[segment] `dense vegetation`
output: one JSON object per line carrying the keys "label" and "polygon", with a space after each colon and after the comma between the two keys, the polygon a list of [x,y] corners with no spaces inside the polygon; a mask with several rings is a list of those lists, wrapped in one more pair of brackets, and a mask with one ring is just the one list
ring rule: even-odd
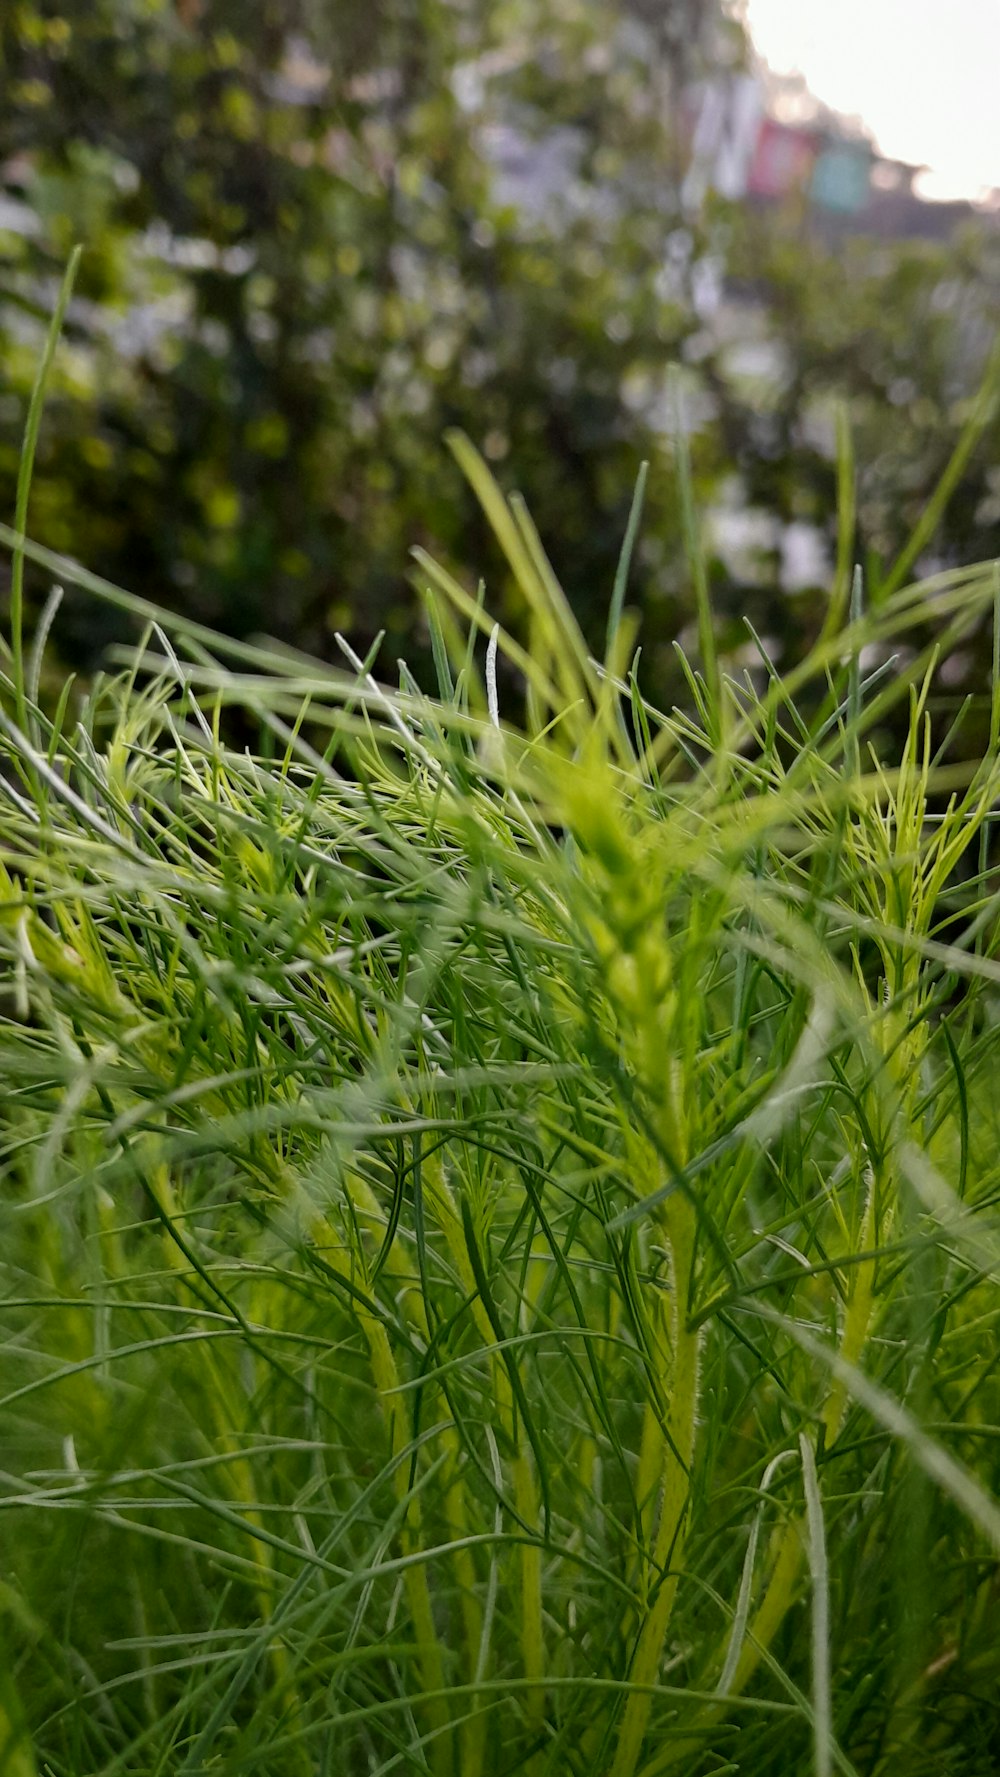
{"label": "dense vegetation", "polygon": [[[692,552],[700,636],[685,714],[660,715],[643,695],[626,599],[630,529],[599,657],[589,651],[522,504],[506,502],[471,445],[453,443],[530,615],[523,649],[443,567],[419,557],[438,690],[387,686],[344,639],[338,667],[215,637],[29,545],[26,557],[143,623],[139,647],[114,676],[40,700],[47,615],[30,649],[21,640],[24,552],[14,536],[14,641],[2,651],[0,845],[3,1395],[0,1400],[4,1769],[13,1777],[228,1773],[578,1773],[986,1773],[1000,1752],[994,1612],[1000,1536],[997,1167],[998,899],[989,833],[1000,785],[1000,604],[991,567],[901,586],[871,614],[837,594],[812,654],[783,677],[766,658],[738,677],[717,654],[704,570]],[[928,713],[936,665],[991,611],[996,642],[982,758],[966,767]],[[861,670],[864,648],[910,650],[909,664]],[[890,714],[903,703],[905,744],[892,753]],[[26,505],[36,401],[20,491]]]}
{"label": "dense vegetation", "polygon": [[[995,564],[963,566],[1000,544],[992,342],[989,235],[941,247],[807,246],[800,215],[678,209],[678,96],[722,41],[709,0],[598,6],[586,0],[228,3],[224,0],[16,0],[0,20],[0,497],[8,616],[0,657],[0,1777],[513,1777],[786,1777],[983,1777],[1000,1765],[996,1608],[1000,1525],[998,1034],[1000,1027],[1000,582]],[[525,214],[497,188],[490,129],[571,133],[579,159],[574,215]],[[773,544],[734,567],[712,515],[730,506],[820,528],[830,556],[822,587],[789,596]],[[769,381],[699,312],[697,267],[721,262],[773,365]]]}
{"label": "dense vegetation", "polygon": [[[782,543],[793,527],[812,527],[833,563],[837,404],[847,404],[859,467],[857,552],[873,589],[910,534],[969,416],[997,321],[995,234],[984,226],[953,242],[828,241],[795,206],[748,213],[712,199],[694,216],[683,209],[684,94],[692,77],[747,53],[741,32],[713,0],[377,0],[363,8],[347,0],[11,0],[0,19],[0,509],[13,509],[23,413],[57,283],[73,241],[86,246],[35,478],[32,534],[117,581],[233,634],[272,633],[330,658],[337,627],[369,640],[386,625],[388,655],[430,667],[430,639],[405,580],[408,548],[421,541],[454,568],[489,575],[496,611],[523,640],[524,604],[441,441],[452,425],[474,437],[507,488],[523,487],[591,646],[596,646],[639,460],[653,466],[633,589],[645,612],[646,686],[668,704],[680,691],[671,642],[694,618],[682,548],[673,441],[679,423],[667,373],[679,363],[699,501],[707,516],[705,542],[721,638],[738,649],[744,612],[790,664],[811,640],[821,564],[787,585]],[[960,494],[922,549],[922,572],[983,558],[1000,548],[995,419],[988,416],[989,444],[966,466]],[[119,627],[111,614],[68,598],[59,632],[64,656],[90,664]],[[727,515],[749,512],[759,542],[739,551],[723,544]],[[716,278],[735,307],[713,316],[699,292]],[[955,664],[953,695],[974,685],[981,660]],[[529,171],[505,173],[511,143]]]}
{"label": "dense vegetation", "polygon": [[[630,364],[669,351],[696,323],[685,301],[656,294],[654,274],[677,216],[676,182],[664,181],[671,133],[651,109],[647,65],[614,28],[623,11],[578,0],[554,9],[412,0],[174,4],[172,0],[52,4],[18,0],[0,23],[0,155],[10,192],[24,208],[20,234],[0,216],[0,345],[7,403],[0,413],[0,504],[11,506],[18,465],[20,419],[58,277],[75,240],[86,248],[67,332],[72,345],[52,392],[55,421],[35,476],[37,530],[52,547],[71,547],[106,573],[241,634],[262,629],[325,649],[339,624],[407,639],[413,616],[403,563],[419,537],[460,561],[469,549],[474,510],[441,442],[448,425],[463,425],[531,486],[542,524],[558,514],[575,590],[592,616],[628,511],[635,454],[649,428],[631,416],[622,385]],[[555,122],[580,133],[580,203],[557,218],[524,216],[494,189],[485,144],[489,128],[515,126],[529,149]],[[676,0],[671,13],[694,45],[698,14],[716,16],[715,0]],[[76,651],[95,655],[104,639],[89,608],[77,620]],[[500,56],[482,103],[470,104],[478,66]]]}

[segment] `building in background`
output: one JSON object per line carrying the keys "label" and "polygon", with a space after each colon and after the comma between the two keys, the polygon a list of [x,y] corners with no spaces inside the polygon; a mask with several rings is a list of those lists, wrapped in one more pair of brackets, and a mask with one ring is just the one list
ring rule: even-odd
{"label": "building in background", "polygon": [[683,187],[684,206],[692,216],[700,214],[710,194],[729,201],[796,205],[824,234],[855,234],[892,239],[946,240],[961,224],[977,219],[992,223],[999,213],[995,207],[960,201],[941,203],[923,199],[913,186],[922,168],[883,158],[858,128],[816,106],[814,115],[793,120],[783,115],[781,83],[766,85],[756,73],[723,71],[687,89],[680,123],[688,162]]}

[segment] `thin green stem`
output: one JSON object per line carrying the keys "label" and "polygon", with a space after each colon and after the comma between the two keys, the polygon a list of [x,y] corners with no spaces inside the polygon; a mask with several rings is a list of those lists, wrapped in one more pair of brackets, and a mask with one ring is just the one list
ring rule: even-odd
{"label": "thin green stem", "polygon": [[30,400],[18,472],[14,526],[18,538],[12,554],[10,601],[12,664],[16,719],[23,733],[28,732],[24,643],[24,601],[23,597],[25,554],[24,542],[27,533],[29,502],[37,446],[46,395],[56,350],[78,270],[82,249],[79,245],[73,249],[66,267],[38,366]]}

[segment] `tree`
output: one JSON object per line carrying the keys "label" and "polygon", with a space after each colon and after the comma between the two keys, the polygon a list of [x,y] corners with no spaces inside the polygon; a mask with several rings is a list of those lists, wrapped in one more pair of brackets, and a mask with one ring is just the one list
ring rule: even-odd
{"label": "tree", "polygon": [[[723,646],[740,651],[746,614],[790,656],[815,622],[830,577],[820,561],[799,600],[782,580],[782,541],[809,525],[830,556],[837,521],[831,409],[846,401],[860,467],[858,551],[888,559],[901,547],[952,449],[995,321],[995,237],[981,228],[946,246],[854,242],[830,249],[800,214],[745,210],[713,200],[694,218],[681,205],[684,91],[693,76],[745,56],[743,30],[716,0],[309,0],[12,0],[0,24],[0,363],[0,505],[12,510],[23,413],[54,288],[72,241],[87,247],[37,467],[31,529],[119,581],[241,633],[261,629],[322,651],[336,628],[388,632],[386,658],[422,651],[419,606],[406,582],[410,546],[424,543],[458,569],[489,572],[495,604],[516,624],[518,601],[442,441],[451,426],[471,433],[507,485],[522,488],[585,627],[598,644],[639,462],[651,458],[650,494],[630,594],[647,609],[643,674],[658,696],[674,695],[672,643],[692,609],[674,472],[670,369],[679,365]],[[944,563],[994,551],[1000,543],[1000,495],[983,450],[933,545]],[[725,501],[768,534],[749,571],[724,544]],[[63,646],[88,660],[100,650],[112,619],[72,608]],[[756,331],[779,364],[768,383],[739,370],[741,335]],[[703,300],[712,281],[724,288],[721,309]]]}
{"label": "tree", "polygon": [[[347,0],[187,0],[17,0],[2,25],[4,87],[0,158],[22,225],[3,236],[0,342],[9,385],[24,398],[53,281],[72,240],[82,234],[87,251],[38,468],[32,515],[36,533],[118,579],[240,631],[261,627],[322,647],[331,626],[390,627],[392,645],[405,645],[414,607],[404,583],[408,546],[423,540],[459,562],[488,547],[441,440],[449,425],[467,428],[526,490],[573,595],[596,623],[606,600],[638,461],[658,443],[627,397],[635,365],[670,353],[694,319],[654,287],[676,199],[661,175],[670,123],[656,112],[642,56],[589,0],[539,12],[532,3],[487,9],[423,0],[357,6]],[[562,234],[505,202],[488,132],[503,116],[521,127],[562,114],[580,147]],[[20,402],[0,411],[0,498],[12,504]],[[496,75],[487,54],[521,32],[540,53]],[[466,98],[479,68],[483,91],[474,106]],[[653,523],[672,533],[665,506]]]}

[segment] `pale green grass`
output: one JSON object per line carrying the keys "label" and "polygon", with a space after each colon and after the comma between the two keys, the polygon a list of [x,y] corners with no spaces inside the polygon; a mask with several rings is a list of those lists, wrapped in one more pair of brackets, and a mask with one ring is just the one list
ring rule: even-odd
{"label": "pale green grass", "polygon": [[[654,1773],[990,1773],[1000,1760],[996,1616],[1000,1518],[997,898],[988,825],[1000,785],[996,670],[984,758],[956,767],[929,723],[933,658],[862,677],[860,648],[935,632],[944,651],[995,608],[993,569],[956,572],[851,613],[783,683],[769,666],[737,681],[715,653],[705,594],[688,712],[659,714],[642,700],[620,575],[603,662],[590,658],[522,506],[505,503],[469,445],[455,441],[532,613],[522,649],[438,566],[420,562],[440,684],[391,690],[345,647],[343,669],[229,643],[162,616],[120,674],[44,709],[20,642],[4,657],[0,826],[3,1394],[0,1410],[0,1705],[6,1777],[433,1773],[435,1777],[654,1777]],[[149,617],[142,603],[29,546],[27,557]]]}

